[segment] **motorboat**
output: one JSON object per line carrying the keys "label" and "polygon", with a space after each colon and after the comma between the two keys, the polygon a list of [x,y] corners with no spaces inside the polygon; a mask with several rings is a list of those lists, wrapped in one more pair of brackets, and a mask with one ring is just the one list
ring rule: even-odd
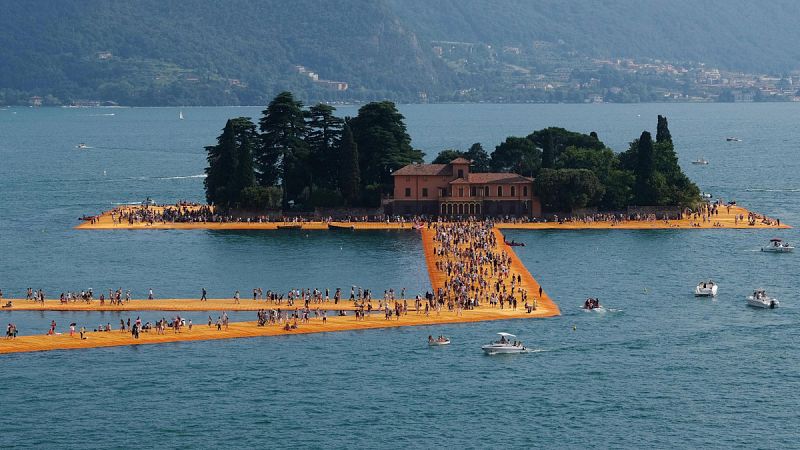
{"label": "motorboat", "polygon": [[699,158],[701,159],[694,160],[693,159],[692,164],[697,165],[708,165],[709,163],[709,161],[703,158]]}
{"label": "motorboat", "polygon": [[710,199],[714,196],[710,193],[706,193],[704,192],[700,194],[701,198],[708,199]]}
{"label": "motorboat", "polygon": [[84,143],[80,143],[76,145],[75,148],[80,149],[87,149],[90,147],[86,144]]}
{"label": "motorboat", "polygon": [[762,290],[757,290],[751,295],[747,297],[747,304],[753,307],[769,309],[773,309],[779,306],[779,301],[775,298],[770,297],[767,295],[765,290],[761,289]]}
{"label": "motorboat", "polygon": [[598,298],[587,298],[582,306],[583,310],[600,312],[604,311],[604,307],[600,303]]}
{"label": "motorboat", "polygon": [[431,336],[428,337],[428,345],[431,346],[435,346],[448,345],[452,342],[447,338],[442,335],[441,334],[438,338],[434,338]]}
{"label": "motorboat", "polygon": [[794,247],[787,242],[785,242],[781,239],[777,238],[773,238],[767,246],[761,248],[761,252],[784,253],[788,253],[793,251]]}
{"label": "motorboat", "polygon": [[481,347],[483,351],[489,355],[500,354],[509,354],[526,352],[527,348],[519,341],[515,340],[516,336],[509,333],[499,332],[498,335],[500,335],[500,339],[496,341]]}
{"label": "motorboat", "polygon": [[711,280],[699,282],[695,289],[694,294],[697,297],[716,297],[718,290],[718,285]]}
{"label": "motorboat", "polygon": [[741,142],[741,139],[736,137],[728,137],[727,136],[726,141],[731,142]]}

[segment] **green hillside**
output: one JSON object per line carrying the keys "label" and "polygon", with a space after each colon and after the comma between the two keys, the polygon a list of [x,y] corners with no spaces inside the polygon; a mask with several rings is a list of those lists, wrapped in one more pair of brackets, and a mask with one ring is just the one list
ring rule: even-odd
{"label": "green hillside", "polygon": [[[264,104],[279,91],[290,90],[306,101],[366,101],[387,98],[399,101],[430,101],[514,99],[513,86],[525,81],[525,73],[550,70],[564,64],[562,58],[620,57],[661,58],[676,61],[700,61],[730,69],[782,73],[798,68],[800,28],[794,23],[800,4],[789,0],[774,0],[766,4],[744,0],[674,1],[594,0],[567,2],[552,0],[327,0],[229,0],[221,3],[198,0],[28,0],[4,2],[0,22],[0,104],[27,104],[31,96],[42,96],[45,104],[64,104],[80,100],[106,100],[129,105],[191,105]],[[616,94],[619,100],[652,100],[648,91],[652,86],[688,91],[679,80],[646,79],[617,77],[616,85],[634,85],[633,90]],[[572,98],[567,91],[549,97],[526,95],[520,101],[583,101],[594,91],[586,91]],[[483,45],[437,55],[435,41],[453,41]],[[510,57],[497,51],[505,46],[519,47],[524,57]],[[322,80],[346,82],[348,87],[327,83]]]}

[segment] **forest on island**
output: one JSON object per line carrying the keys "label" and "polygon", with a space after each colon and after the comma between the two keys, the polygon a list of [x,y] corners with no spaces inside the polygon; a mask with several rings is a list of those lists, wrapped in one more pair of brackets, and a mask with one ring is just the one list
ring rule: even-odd
{"label": "forest on island", "polygon": [[[322,103],[306,107],[289,92],[282,92],[270,102],[257,123],[246,117],[233,118],[227,121],[215,145],[205,147],[208,152],[205,185],[207,201],[223,209],[236,208],[255,210],[311,210],[315,207],[379,206],[383,197],[393,192],[392,172],[408,164],[424,162],[424,152],[413,147],[403,117],[394,103],[387,101],[369,103],[361,107],[355,117],[337,118],[334,107]],[[623,153],[616,153],[605,145],[594,132],[586,134],[555,127],[538,130],[524,137],[508,137],[489,154],[479,142],[466,150],[444,149],[436,157],[432,163],[445,164],[459,157],[470,159],[472,172],[511,172],[534,178],[536,191],[546,211],[567,212],[588,207],[606,211],[620,211],[631,205],[692,207],[700,200],[699,189],[680,169],[666,117],[658,116],[656,137],[646,130]]]}

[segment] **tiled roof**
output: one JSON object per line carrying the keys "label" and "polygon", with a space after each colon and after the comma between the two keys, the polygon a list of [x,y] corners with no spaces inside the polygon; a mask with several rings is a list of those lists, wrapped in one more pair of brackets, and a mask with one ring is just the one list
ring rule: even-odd
{"label": "tiled roof", "polygon": [[450,161],[450,164],[471,164],[471,161],[462,157],[460,157]]}
{"label": "tiled roof", "polygon": [[393,176],[410,175],[437,176],[452,176],[452,169],[450,165],[446,164],[410,164],[399,169],[392,174]]}

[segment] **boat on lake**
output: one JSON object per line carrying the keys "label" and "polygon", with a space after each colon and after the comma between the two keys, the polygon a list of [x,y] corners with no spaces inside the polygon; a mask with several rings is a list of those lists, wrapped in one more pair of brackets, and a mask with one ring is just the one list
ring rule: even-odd
{"label": "boat on lake", "polygon": [[80,149],[87,149],[90,147],[86,144],[84,143],[80,143],[76,145],[75,148]]}
{"label": "boat on lake", "polygon": [[605,309],[600,303],[598,298],[590,298],[592,297],[586,299],[582,307],[583,309],[588,311],[603,312]]}
{"label": "boat on lake", "polygon": [[328,225],[328,229],[331,230],[347,230],[351,231],[355,230],[355,226],[353,225],[338,225],[330,223]]}
{"label": "boat on lake", "polygon": [[489,355],[500,354],[508,354],[521,353],[527,351],[526,347],[520,342],[515,340],[516,336],[509,333],[501,332],[497,335],[500,335],[500,339],[496,341],[481,347],[484,352]]}
{"label": "boat on lake", "polygon": [[718,290],[718,285],[711,280],[699,282],[695,289],[694,294],[697,297],[716,297]]}
{"label": "boat on lake", "polygon": [[445,337],[441,335],[437,338],[433,338],[433,337],[429,335],[428,340],[428,345],[431,346],[437,346],[448,345],[451,343],[450,339]]}
{"label": "boat on lake", "polygon": [[757,290],[751,295],[747,297],[747,302],[748,306],[767,309],[773,309],[779,306],[779,301],[775,298],[768,296],[765,290],[761,289],[762,290]]}
{"label": "boat on lake", "polygon": [[525,243],[513,241],[504,241],[505,245],[513,247],[524,247],[525,245]]}
{"label": "boat on lake", "polygon": [[782,253],[788,253],[793,251],[795,248],[788,243],[779,238],[773,238],[767,246],[761,248],[761,252]]}
{"label": "boat on lake", "polygon": [[693,159],[692,164],[697,165],[708,165],[709,163],[709,161],[703,158],[699,158],[701,159],[694,160]]}
{"label": "boat on lake", "polygon": [[728,137],[727,136],[726,141],[731,142],[741,142],[741,139],[736,137]]}

